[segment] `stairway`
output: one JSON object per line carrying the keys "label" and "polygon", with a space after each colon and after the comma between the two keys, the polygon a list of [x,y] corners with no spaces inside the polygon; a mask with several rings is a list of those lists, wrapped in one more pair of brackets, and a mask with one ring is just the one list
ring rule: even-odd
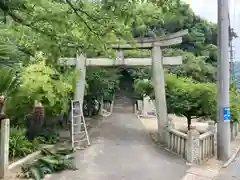
{"label": "stairway", "polygon": [[113,108],[113,112],[120,113],[133,113],[133,106],[131,97],[129,93],[130,92],[123,91],[119,91],[115,96],[115,100]]}

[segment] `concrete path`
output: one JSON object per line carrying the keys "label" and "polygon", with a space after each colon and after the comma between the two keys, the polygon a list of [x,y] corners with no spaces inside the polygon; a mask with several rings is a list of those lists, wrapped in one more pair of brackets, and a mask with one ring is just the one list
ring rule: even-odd
{"label": "concrete path", "polygon": [[184,177],[185,173],[188,168],[183,160],[177,157],[154,145],[150,138],[146,133],[140,121],[131,113],[132,109],[124,113],[116,110],[121,107],[115,107],[115,112],[94,131],[91,136],[92,145],[86,149],[76,153],[76,163],[79,170],[75,171],[65,171],[60,174],[53,175],[48,179],[53,180],[161,180],[180,180]]}
{"label": "concrete path", "polygon": [[215,180],[239,180],[240,178],[240,155],[238,155],[238,157],[226,168],[221,169],[221,170],[218,176]]}

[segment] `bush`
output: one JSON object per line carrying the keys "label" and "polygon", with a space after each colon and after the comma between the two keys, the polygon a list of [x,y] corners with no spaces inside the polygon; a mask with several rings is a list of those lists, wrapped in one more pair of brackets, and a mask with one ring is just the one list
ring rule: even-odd
{"label": "bush", "polygon": [[10,131],[9,149],[9,158],[11,159],[23,157],[37,150],[39,146],[37,141],[34,141],[32,142],[27,139],[25,135],[26,134],[26,130],[25,129],[15,128],[11,128]]}
{"label": "bush", "polygon": [[210,83],[197,83],[191,80],[192,79],[182,78],[178,78],[174,75],[171,75],[166,81],[166,95],[168,110],[168,112],[177,114],[185,116],[188,120],[189,127],[191,123],[191,119],[194,117],[211,117],[215,111],[216,107],[216,89],[214,84]]}
{"label": "bush", "polygon": [[[5,105],[5,109],[6,113],[11,120],[13,124],[20,126],[25,123],[23,121],[28,114],[31,113],[35,100],[42,103],[44,105],[47,117],[50,117],[67,112],[69,99],[71,99],[71,95],[73,91],[73,82],[75,79],[77,72],[71,70],[61,73],[57,71],[54,67],[50,66],[46,63],[46,59],[41,55],[37,55],[28,66],[21,67],[18,69],[17,84],[14,92],[10,94],[7,98]],[[7,80],[4,85],[5,89],[12,84]],[[2,73],[0,70],[0,74],[4,74],[4,70]]]}
{"label": "bush", "polygon": [[[217,93],[216,84],[212,83],[200,83],[195,81],[190,78],[177,77],[176,75],[170,74],[165,74],[166,101],[167,100],[168,113],[173,113],[184,116],[190,121],[194,117],[201,117],[210,118],[216,121],[216,117],[217,103],[216,101],[217,97]],[[238,122],[240,118],[240,102],[237,91],[233,88],[231,88],[230,93],[230,102],[231,118],[231,122]],[[135,93],[139,96],[149,96],[154,100],[154,90],[151,81],[136,80],[134,85]]]}

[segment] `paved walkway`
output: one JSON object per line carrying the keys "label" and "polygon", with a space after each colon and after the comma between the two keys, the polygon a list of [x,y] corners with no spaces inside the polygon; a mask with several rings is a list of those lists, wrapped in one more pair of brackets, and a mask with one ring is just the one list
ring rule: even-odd
{"label": "paved walkway", "polygon": [[131,112],[125,113],[115,110],[116,111],[94,131],[91,136],[92,145],[86,149],[76,153],[76,163],[79,170],[75,171],[65,171],[60,174],[51,175],[50,180],[157,180],[161,179],[166,180],[180,180],[184,177],[185,173],[188,168],[183,160],[155,146],[148,135],[146,134],[142,124]]}
{"label": "paved walkway", "polygon": [[217,176],[216,180],[239,180],[240,178],[240,155],[238,155],[238,157],[226,168],[221,169],[221,170],[218,177]]}

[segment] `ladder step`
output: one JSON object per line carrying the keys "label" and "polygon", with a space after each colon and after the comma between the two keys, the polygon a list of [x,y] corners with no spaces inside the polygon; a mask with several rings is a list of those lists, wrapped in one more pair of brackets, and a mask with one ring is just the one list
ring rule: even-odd
{"label": "ladder step", "polygon": [[78,108],[71,108],[74,110],[81,110]]}
{"label": "ladder step", "polygon": [[80,123],[78,124],[73,124],[73,126],[83,125],[85,123]]}
{"label": "ladder step", "polygon": [[85,141],[87,141],[87,139],[83,139],[79,140],[73,142],[75,143]]}
{"label": "ladder step", "polygon": [[78,132],[72,134],[75,135],[81,134],[86,132],[84,130],[83,132]]}
{"label": "ladder step", "polygon": [[73,116],[73,118],[82,117],[82,115],[75,115],[77,116]]}

